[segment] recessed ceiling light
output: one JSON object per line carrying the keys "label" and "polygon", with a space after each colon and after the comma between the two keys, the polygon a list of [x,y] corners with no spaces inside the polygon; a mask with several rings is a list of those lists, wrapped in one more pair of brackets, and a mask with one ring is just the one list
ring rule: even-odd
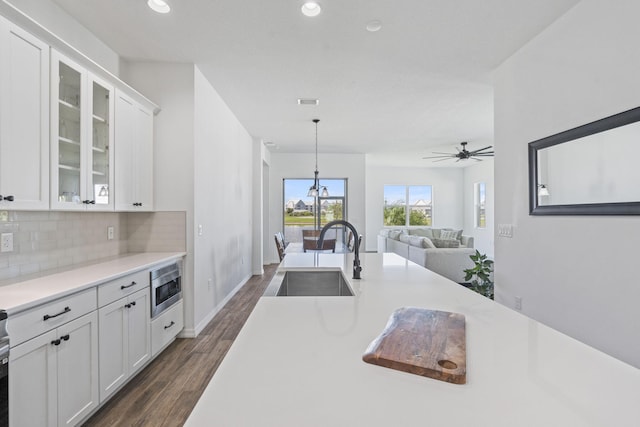
{"label": "recessed ceiling light", "polygon": [[367,31],[371,32],[375,32],[379,31],[382,27],[382,22],[378,20],[372,20],[367,23],[366,26]]}
{"label": "recessed ceiling light", "polygon": [[156,12],[164,14],[170,12],[170,7],[168,3],[166,1],[162,0],[147,0],[147,4],[150,8]]}
{"label": "recessed ceiling light", "polygon": [[319,99],[298,99],[297,101],[299,105],[319,105]]}
{"label": "recessed ceiling light", "polygon": [[320,4],[314,1],[307,1],[302,5],[301,10],[304,15],[310,17],[314,17],[320,14],[321,10],[321,8]]}

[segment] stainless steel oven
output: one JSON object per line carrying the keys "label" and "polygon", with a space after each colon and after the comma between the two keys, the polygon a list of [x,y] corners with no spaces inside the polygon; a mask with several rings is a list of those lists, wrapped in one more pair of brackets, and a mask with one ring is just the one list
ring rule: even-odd
{"label": "stainless steel oven", "polygon": [[9,423],[8,414],[9,416],[9,337],[6,329],[7,315],[4,310],[0,310],[0,427],[8,427]]}
{"label": "stainless steel oven", "polygon": [[182,265],[180,261],[176,262],[154,270],[150,272],[151,288],[151,318],[155,317],[174,304],[182,298],[181,275],[182,269]]}

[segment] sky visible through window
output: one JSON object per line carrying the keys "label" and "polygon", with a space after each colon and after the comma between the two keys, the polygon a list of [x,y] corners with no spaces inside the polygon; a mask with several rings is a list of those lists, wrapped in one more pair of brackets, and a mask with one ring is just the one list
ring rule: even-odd
{"label": "sky visible through window", "polygon": [[[285,203],[290,200],[307,200],[312,198],[307,196],[309,188],[313,185],[313,179],[286,179],[285,184],[284,193]],[[320,179],[320,186],[327,186],[330,197],[344,197],[344,179]]]}
{"label": "sky visible through window", "polygon": [[[402,204],[406,203],[406,186],[402,185],[397,186],[389,185],[384,185],[384,199],[387,204],[392,204],[402,202]],[[431,201],[432,186],[409,186],[409,204],[412,204],[419,200]]]}

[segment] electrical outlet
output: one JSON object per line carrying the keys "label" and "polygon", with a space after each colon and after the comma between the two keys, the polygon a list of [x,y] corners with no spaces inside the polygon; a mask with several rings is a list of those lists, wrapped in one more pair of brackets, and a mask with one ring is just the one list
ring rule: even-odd
{"label": "electrical outlet", "polygon": [[202,236],[203,234],[203,226],[204,225],[200,224],[198,226],[198,236]]}
{"label": "electrical outlet", "polygon": [[513,225],[511,224],[498,224],[498,236],[512,238],[513,236]]}
{"label": "electrical outlet", "polygon": [[107,231],[107,236],[108,240],[113,240],[114,238],[114,227],[112,226],[108,226]]}
{"label": "electrical outlet", "polygon": [[517,295],[514,299],[515,303],[515,309],[519,311],[523,310],[522,309],[522,297],[518,296]]}
{"label": "electrical outlet", "polygon": [[12,252],[13,250],[13,233],[2,233],[0,239],[0,252]]}
{"label": "electrical outlet", "polygon": [[212,280],[210,277],[207,282],[208,284],[208,289],[211,290],[212,290]]}
{"label": "electrical outlet", "polygon": [[0,221],[5,222],[7,222],[9,220],[9,216],[8,211],[0,211]]}

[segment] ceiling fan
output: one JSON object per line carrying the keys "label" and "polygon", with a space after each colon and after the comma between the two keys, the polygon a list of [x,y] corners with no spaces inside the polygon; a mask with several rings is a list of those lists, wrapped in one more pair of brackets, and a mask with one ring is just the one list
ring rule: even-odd
{"label": "ceiling fan", "polygon": [[452,159],[456,159],[456,163],[461,160],[472,159],[478,161],[482,161],[481,157],[494,157],[494,151],[485,151],[492,149],[492,146],[488,146],[477,150],[470,151],[466,149],[467,142],[461,142],[462,149],[455,147],[458,152],[456,153],[451,153],[433,152],[433,154],[437,154],[437,156],[423,157],[423,159],[440,159],[433,162],[437,162]]}

